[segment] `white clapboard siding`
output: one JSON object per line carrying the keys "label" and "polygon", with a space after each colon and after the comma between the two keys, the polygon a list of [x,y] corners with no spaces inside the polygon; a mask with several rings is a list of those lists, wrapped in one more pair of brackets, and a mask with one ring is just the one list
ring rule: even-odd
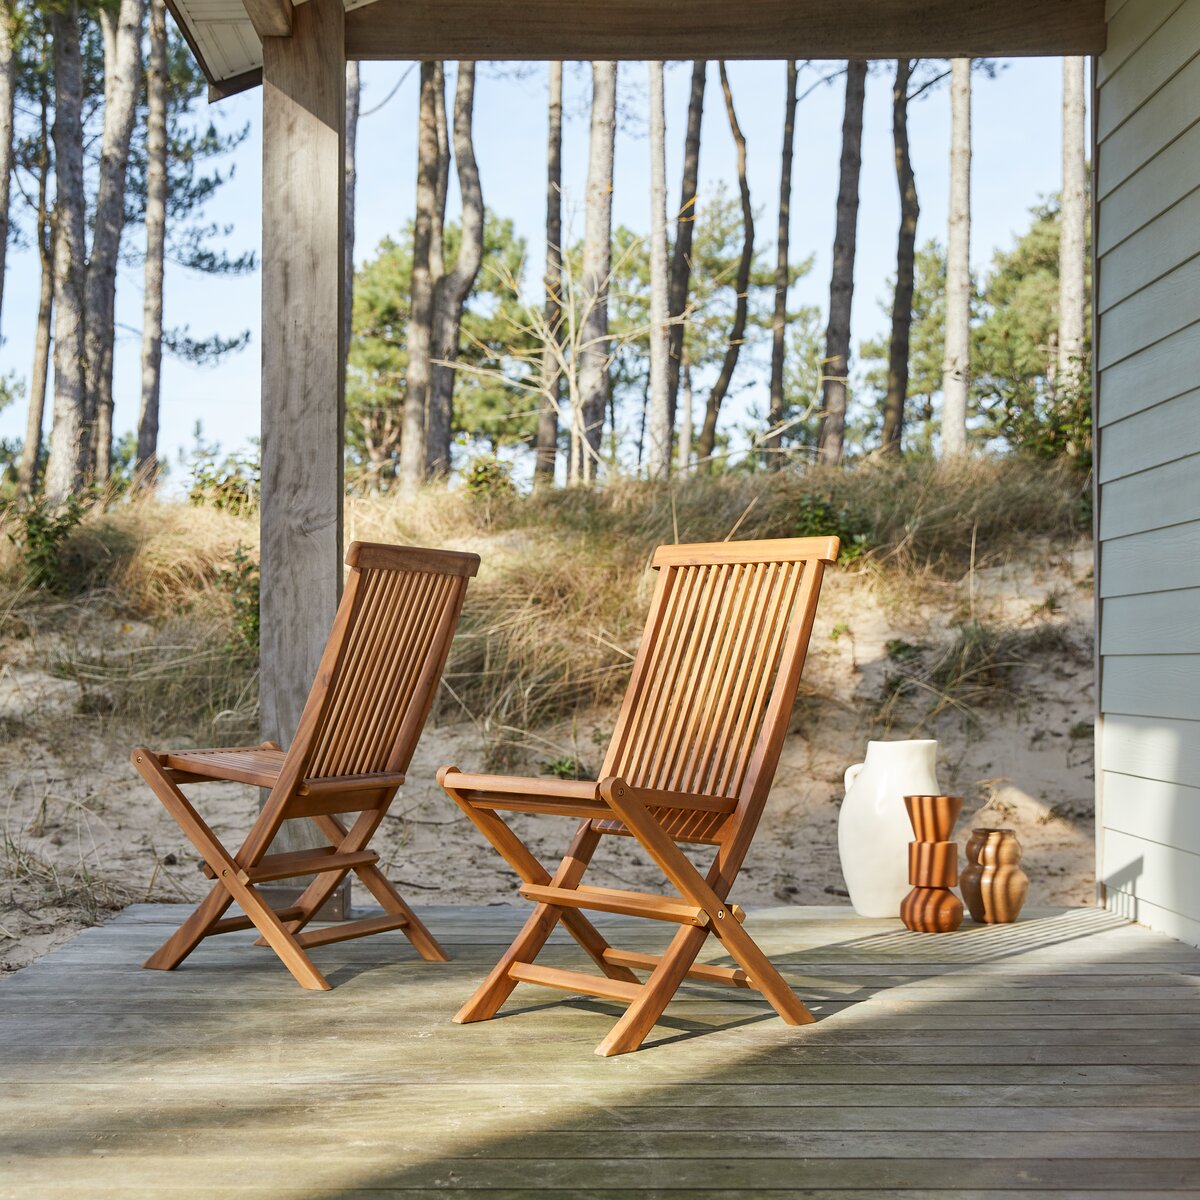
{"label": "white clapboard siding", "polygon": [[1200,856],[1175,847],[1129,835],[1114,829],[1104,829],[1104,882],[1107,887],[1129,892],[1165,909],[1186,916],[1200,911]]}
{"label": "white clapboard siding", "polygon": [[1107,39],[1106,49],[1098,64],[1097,79],[1103,85],[1150,39],[1166,20],[1184,4],[1185,0],[1133,0],[1129,2],[1110,0],[1106,7]]}
{"label": "white clapboard siding", "polygon": [[1200,387],[1143,412],[1107,426],[1100,447],[1099,479],[1102,484],[1193,455],[1200,452]]}
{"label": "white clapboard siding", "polygon": [[[1200,59],[1193,58],[1188,65],[1168,80],[1131,116],[1120,125],[1102,144],[1108,152],[1098,159],[1098,195],[1102,198],[1188,129],[1197,119],[1196,97],[1200,92]],[[1139,57],[1136,53],[1124,69],[1133,70],[1139,68]]]}
{"label": "white clapboard siding", "polygon": [[1116,714],[1106,716],[1102,729],[1100,750],[1102,759],[1107,765],[1119,763],[1125,773],[1145,780],[1190,785],[1200,778],[1200,723],[1182,720],[1168,720]]}
{"label": "white clapboard siding", "polygon": [[[1200,720],[1200,656],[1178,653],[1158,655],[1108,655],[1104,657],[1101,691],[1102,712],[1109,713]],[[1117,769],[1117,763],[1104,763],[1105,769]]]}
{"label": "white clapboard siding", "polygon": [[1200,788],[1189,787],[1110,772],[1106,772],[1104,778],[1106,797],[1105,823],[1108,828],[1127,835],[1178,849],[1194,855],[1200,855]]}
{"label": "white clapboard siding", "polygon": [[1152,592],[1138,595],[1114,597],[1102,600],[1101,639],[1101,653],[1107,655],[1200,654],[1200,588],[1182,591]]}
{"label": "white clapboard siding", "polygon": [[1141,594],[1200,586],[1200,523],[1192,522],[1130,536],[1102,541],[1099,547],[1099,593],[1101,597]]}
{"label": "white clapboard siding", "polygon": [[1099,312],[1106,313],[1118,304],[1175,270],[1179,265],[1178,259],[1179,247],[1189,245],[1189,239],[1200,220],[1200,185],[1108,253],[1098,295]]}
{"label": "white clapboard siding", "polygon": [[1200,945],[1200,0],[1108,0],[1108,48],[1097,62],[1095,103],[1097,448],[1100,701],[1098,875],[1106,905],[1120,913]]}
{"label": "white clapboard siding", "polygon": [[[1103,371],[1103,379],[1105,386],[1100,404],[1099,423],[1104,426],[1195,388],[1200,377],[1200,320]],[[1196,153],[1200,156],[1200,140]]]}
{"label": "white clapboard siding", "polygon": [[1104,502],[1101,509],[1100,534],[1101,538],[1114,538],[1200,519],[1200,458],[1193,456],[1104,484]]}

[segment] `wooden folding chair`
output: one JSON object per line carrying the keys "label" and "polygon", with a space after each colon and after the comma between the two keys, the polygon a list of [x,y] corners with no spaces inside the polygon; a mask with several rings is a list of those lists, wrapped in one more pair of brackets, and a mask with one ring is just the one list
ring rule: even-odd
{"label": "wooden folding chair", "polygon": [[[348,551],[349,578],[295,736],[287,752],[270,741],[257,746],[158,753],[139,746],[131,754],[135,766],[202,856],[214,888],[186,922],[143,965],[149,969],[175,969],[206,936],[256,927],[304,988],[327,990],[330,986],[305,951],[312,947],[393,929],[401,929],[426,961],[447,961],[447,955],[377,866],[378,854],[367,846],[400,787],[432,704],[460,614],[468,581],[478,571],[478,555],[354,542]],[[269,797],[237,853],[230,854],[181,791],[180,785],[217,780],[235,781],[270,789]],[[347,922],[308,933],[302,932],[352,869],[385,910],[383,915]],[[327,848],[272,854],[266,853],[284,820],[311,817],[330,844]],[[263,900],[256,884],[307,874],[316,876],[293,906],[275,911]],[[246,915],[222,918],[235,899]],[[338,816],[359,813],[348,827]]]}
{"label": "wooden folding chair", "polygon": [[[491,1018],[520,981],[622,1001],[630,1007],[596,1050],[605,1056],[637,1050],[685,978],[759,991],[788,1024],[809,1023],[813,1018],[742,926],[744,912],[726,901],[760,820],[784,740],[812,627],[824,566],[838,556],[837,537],[660,546],[652,562],[659,574],[643,638],[598,783],[473,775],[445,766],[438,781],[522,879],[520,894],[536,906],[515,941],[455,1019],[462,1023]],[[634,836],[679,894],[663,895],[585,886],[580,882],[602,835]],[[569,851],[552,876],[499,816],[498,811],[543,813],[582,818]],[[661,956],[612,948],[580,909],[652,918],[681,926]],[[535,965],[535,959],[560,919],[604,976]],[[694,963],[708,935],[716,935],[738,968]],[[706,874],[699,873],[679,847],[680,842],[712,845],[718,849]],[[633,969],[650,972],[643,984]]]}

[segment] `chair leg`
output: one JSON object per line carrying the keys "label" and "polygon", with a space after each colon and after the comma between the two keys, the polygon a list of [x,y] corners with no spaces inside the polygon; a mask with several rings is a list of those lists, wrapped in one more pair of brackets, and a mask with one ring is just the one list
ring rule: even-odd
{"label": "chair leg", "polygon": [[[388,879],[376,866],[355,868],[356,874],[388,914],[405,916],[407,923],[401,930],[425,961],[448,962],[450,957]],[[363,812],[349,831],[335,816],[320,816],[314,820],[332,845],[341,851],[358,851],[368,845],[387,809],[386,801],[381,807]],[[316,913],[340,883],[346,872],[331,872],[314,880],[298,902],[309,911],[296,925],[301,929]]]}
{"label": "chair leg", "polygon": [[[143,746],[134,751],[134,764],[155,794],[217,876],[218,886],[239,904],[302,987],[312,990],[329,990],[330,986],[303,949],[253,887],[238,881],[239,865],[226,850],[178,787],[166,774],[154,754]],[[212,894],[185,925],[191,926],[188,937],[196,939],[187,948],[187,953],[201,939],[219,915],[211,917],[205,910],[210,901],[215,911],[218,902]],[[227,900],[221,903],[220,913],[229,905]],[[179,945],[187,945],[187,937]],[[169,961],[169,952],[162,961]]]}
{"label": "chair leg", "polygon": [[691,968],[709,933],[708,928],[688,925],[680,928],[646,982],[640,995],[633,1002],[596,1049],[596,1054],[605,1057],[636,1051],[659,1019]]}
{"label": "chair leg", "polygon": [[815,1018],[750,935],[737,920],[731,917],[725,921],[715,924],[714,931],[728,952],[749,976],[754,987],[765,997],[785,1023],[796,1026],[813,1023]]}
{"label": "chair leg", "polygon": [[[797,1025],[811,1023],[816,1019],[798,998],[750,935],[729,912],[725,901],[691,863],[630,788],[617,779],[601,784],[602,793],[643,847],[681,894],[708,912],[712,930],[786,1023]],[[727,886],[734,881],[730,876]]]}
{"label": "chair leg", "polygon": [[473,995],[454,1017],[453,1021],[458,1024],[469,1023],[491,1019],[516,987],[517,982],[509,977],[509,969],[517,962],[533,962],[553,931],[562,910],[543,904],[537,904],[521,931]]}
{"label": "chair leg", "polygon": [[[456,1024],[490,1019],[516,987],[516,981],[509,978],[508,971],[516,963],[532,963],[560,920],[580,945],[608,977],[640,985],[638,977],[627,968],[605,961],[604,952],[610,945],[579,910],[538,904],[517,937],[471,998],[454,1017]],[[531,882],[549,881],[553,886],[571,888],[578,886],[601,837],[591,829],[589,820],[581,822],[570,847],[552,879],[499,818],[473,810],[468,815],[485,819],[479,826],[486,830],[486,817],[495,820],[524,853],[509,855],[502,846],[508,838],[489,835],[489,839],[522,877]],[[542,874],[539,879],[531,866]]]}
{"label": "chair leg", "polygon": [[[524,882],[535,884],[552,883],[551,876],[505,822],[494,812],[477,809],[451,787],[442,784],[445,789],[484,836]],[[611,946],[582,912],[576,909],[556,910],[555,922],[561,919],[570,934],[607,977],[626,982],[639,983],[638,977],[626,968],[605,960],[604,953]],[[582,820],[577,830],[574,839],[555,876],[556,886],[574,887],[582,877],[602,836],[592,830],[590,821]]]}
{"label": "chair leg", "polygon": [[173,934],[142,964],[145,969],[172,970],[181,964],[208,934],[215,922],[220,919],[232,902],[232,897],[224,887],[217,883],[205,899]]}

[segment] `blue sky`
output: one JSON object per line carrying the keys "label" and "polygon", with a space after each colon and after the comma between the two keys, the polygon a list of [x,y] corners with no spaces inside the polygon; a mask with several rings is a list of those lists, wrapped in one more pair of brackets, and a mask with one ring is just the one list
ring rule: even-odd
{"label": "blue sky", "polygon": [[[1002,60],[996,79],[975,78],[973,121],[974,138],[972,264],[978,271],[1026,225],[1029,206],[1059,188],[1061,63],[1058,59]],[[257,274],[237,279],[206,278],[169,266],[166,284],[166,326],[189,325],[194,336],[252,330],[248,348],[207,369],[164,359],[161,454],[174,462],[199,419],[207,437],[235,449],[257,434],[259,419],[259,282]],[[530,246],[527,286],[537,288],[543,251],[546,67],[527,63],[516,72],[499,64],[482,66],[476,89],[476,144],[485,203],[513,221]],[[891,141],[891,64],[882,63],[868,79],[853,323],[853,344],[877,335],[887,324],[881,305],[894,264],[898,204]],[[793,256],[814,255],[814,270],[795,287],[792,302],[826,306],[832,241],[843,92],[841,79],[809,96],[798,109],[791,233]],[[390,101],[359,124],[356,260],[360,263],[411,217],[414,196],[417,75],[413,70]],[[785,74],[783,62],[730,63],[731,86],[748,147],[748,173],[754,206],[763,211],[758,242],[773,255]],[[209,220],[233,223],[230,250],[258,249],[261,176],[260,92],[255,90],[221,103],[216,111],[231,129],[249,121],[251,134],[235,154],[236,173],[206,213]],[[948,183],[949,100],[944,84],[911,108],[910,135],[921,208],[918,241],[944,237]],[[617,138],[614,221],[642,231],[648,227],[648,148],[638,106],[646,85],[644,64],[622,64],[623,92],[635,117]],[[14,245],[9,253],[0,348],[0,370],[29,378],[38,285],[36,256]],[[136,424],[140,377],[141,267],[127,265],[119,275],[115,429],[119,435]],[[568,213],[578,209],[586,172],[588,72],[576,63],[565,72],[564,192]],[[719,179],[735,192],[734,155],[714,64],[710,64],[701,155],[701,197]],[[676,204],[690,69],[684,62],[667,70],[668,205]],[[364,112],[382,101],[410,63],[362,64]],[[739,369],[739,406],[754,403],[765,391],[764,371],[752,355]],[[0,413],[0,436],[21,436],[26,418],[20,403]],[[801,79],[810,81],[837,64],[815,64]],[[134,249],[143,232],[135,228],[126,233]]]}

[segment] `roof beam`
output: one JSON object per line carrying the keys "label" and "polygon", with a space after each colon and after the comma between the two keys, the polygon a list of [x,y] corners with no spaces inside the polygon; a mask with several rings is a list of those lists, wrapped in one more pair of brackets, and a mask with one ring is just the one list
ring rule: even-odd
{"label": "roof beam", "polygon": [[377,0],[346,13],[346,57],[359,60],[422,59],[583,59],[712,58],[741,59],[820,58],[970,57],[1097,54],[1105,48],[1105,0],[863,0],[591,0],[524,0],[516,17],[513,6],[489,0]]}
{"label": "roof beam", "polygon": [[293,0],[242,0],[243,6],[259,38],[286,36],[291,36],[293,21]]}

